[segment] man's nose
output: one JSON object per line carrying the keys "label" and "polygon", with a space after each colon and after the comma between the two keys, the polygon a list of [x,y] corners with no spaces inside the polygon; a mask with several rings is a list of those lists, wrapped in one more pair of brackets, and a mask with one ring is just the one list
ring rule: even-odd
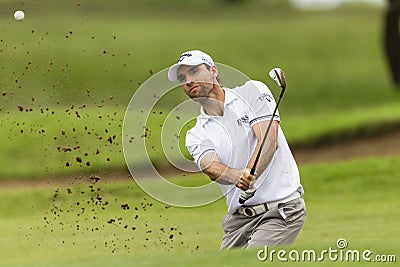
{"label": "man's nose", "polygon": [[193,78],[187,76],[186,79],[186,84],[189,85],[193,84]]}

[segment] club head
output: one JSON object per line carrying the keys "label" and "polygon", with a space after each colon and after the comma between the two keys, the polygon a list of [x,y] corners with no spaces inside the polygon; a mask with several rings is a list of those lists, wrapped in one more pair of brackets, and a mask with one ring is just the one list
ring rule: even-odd
{"label": "club head", "polygon": [[270,78],[274,80],[277,85],[283,89],[287,88],[286,87],[286,80],[283,71],[279,68],[274,68],[270,70],[269,73]]}

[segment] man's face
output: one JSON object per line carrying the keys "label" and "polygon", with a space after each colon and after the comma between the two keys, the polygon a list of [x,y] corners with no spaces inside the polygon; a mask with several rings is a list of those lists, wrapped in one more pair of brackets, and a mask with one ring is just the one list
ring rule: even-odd
{"label": "man's face", "polygon": [[186,94],[191,98],[195,98],[206,97],[208,96],[213,87],[213,76],[214,67],[209,68],[208,70],[204,63],[196,66],[182,65],[178,70],[178,80]]}

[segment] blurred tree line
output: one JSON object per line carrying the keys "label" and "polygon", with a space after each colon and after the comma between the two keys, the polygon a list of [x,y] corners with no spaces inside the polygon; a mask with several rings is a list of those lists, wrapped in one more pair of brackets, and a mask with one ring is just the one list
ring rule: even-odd
{"label": "blurred tree line", "polygon": [[399,87],[400,85],[400,33],[399,29],[400,9],[400,0],[388,0],[388,7],[386,12],[385,21],[385,27],[384,38],[385,50],[393,82]]}
{"label": "blurred tree line", "polygon": [[[385,16],[384,33],[384,43],[385,51],[389,67],[391,77],[396,86],[400,89],[400,30],[399,26],[400,16],[400,0],[387,0],[388,6]],[[223,2],[231,4],[235,4],[242,3],[244,0],[220,0]]]}

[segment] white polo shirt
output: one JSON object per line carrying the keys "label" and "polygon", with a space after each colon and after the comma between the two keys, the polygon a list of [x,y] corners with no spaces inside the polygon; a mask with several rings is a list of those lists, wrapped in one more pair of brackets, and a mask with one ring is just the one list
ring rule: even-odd
{"label": "white polo shirt", "polygon": [[[217,153],[221,160],[221,163],[231,168],[242,169],[246,167],[258,142],[252,127],[259,122],[271,119],[276,103],[269,89],[264,83],[257,81],[248,81],[243,85],[232,89],[224,88],[225,94],[224,112],[223,116],[209,116],[201,109],[195,126],[186,133],[186,146],[199,167],[201,159],[208,153]],[[245,205],[254,205],[282,199],[299,189],[302,191],[298,168],[280,126],[278,132],[278,148],[266,170],[260,175],[255,184],[257,190],[254,196],[246,201]],[[233,185],[220,185],[221,189],[226,198],[229,213],[234,213],[240,205],[239,200],[240,189]],[[279,113],[277,112],[273,120],[280,121]]]}

